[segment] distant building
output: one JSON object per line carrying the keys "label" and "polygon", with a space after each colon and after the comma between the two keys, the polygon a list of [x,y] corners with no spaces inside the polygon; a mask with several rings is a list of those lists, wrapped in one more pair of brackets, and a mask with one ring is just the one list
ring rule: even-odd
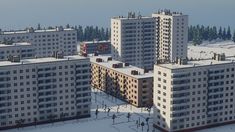
{"label": "distant building", "polygon": [[60,53],[55,56],[56,57],[32,59],[26,59],[22,60],[18,57],[14,57],[10,58],[10,61],[0,61],[0,130],[31,125],[35,125],[39,124],[52,122],[86,117],[90,116],[91,95],[90,82],[90,63],[89,58],[78,56],[67,56],[63,57]]}
{"label": "distant building", "polygon": [[93,56],[95,57],[91,57],[91,83],[92,87],[102,90],[109,94],[124,100],[135,106],[139,107],[143,107],[152,106],[153,83],[153,73],[145,71],[143,69],[132,66],[127,63],[123,63],[119,61],[112,60],[112,57],[104,56]]}
{"label": "distant building", "polygon": [[168,10],[163,10],[165,11],[160,11],[156,13],[152,14],[152,17],[156,19],[156,61],[161,62],[173,62],[177,60],[177,58],[187,59],[187,53],[188,33],[188,16],[181,13],[176,12],[172,12]]}
{"label": "distant building", "polygon": [[80,54],[82,55],[95,54],[93,53],[102,54],[111,54],[111,45],[110,41],[90,41],[88,42],[82,42],[80,45]]}
{"label": "distant building", "polygon": [[161,129],[163,131],[169,131],[173,132],[177,131],[192,131],[200,129],[233,123],[235,122],[235,110],[234,112],[235,105],[234,101],[235,101],[234,91],[235,83],[235,57],[226,58],[224,54],[214,54],[213,59],[202,60],[198,61],[192,61],[180,60],[175,63],[163,64],[155,65],[154,72],[154,117],[154,126]]}
{"label": "distant building", "polygon": [[155,25],[156,23],[154,18],[150,17],[146,17],[139,15],[135,15],[135,13],[129,13],[127,17],[119,16],[120,17],[115,17],[111,19],[111,43],[112,47],[111,50],[113,58],[120,61],[125,62],[138,67],[150,70],[153,69],[154,62],[155,58],[155,37],[156,39],[155,32]]}
{"label": "distant building", "polygon": [[77,32],[76,30],[71,28],[65,29],[62,27],[58,27],[53,29],[48,29],[36,30],[32,28],[26,29],[28,30],[18,31],[0,31],[0,41],[1,43],[14,42],[16,43],[21,42],[26,42],[31,43],[35,48],[37,58],[38,57],[47,57],[51,56],[55,52],[63,52],[65,56],[66,55],[72,55],[77,54]]}
{"label": "distant building", "polygon": [[35,51],[36,53],[34,46],[33,46],[29,43],[14,43],[10,44],[0,44],[0,61],[7,60],[11,56],[18,56],[22,59],[33,58],[35,57]]}

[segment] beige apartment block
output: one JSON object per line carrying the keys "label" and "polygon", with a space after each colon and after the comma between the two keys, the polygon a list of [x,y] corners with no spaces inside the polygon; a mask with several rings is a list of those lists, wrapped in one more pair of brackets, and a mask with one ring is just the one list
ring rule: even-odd
{"label": "beige apartment block", "polygon": [[235,57],[230,57],[226,58],[224,54],[214,54],[213,59],[196,61],[190,61],[180,60],[175,63],[163,64],[155,65],[154,74],[154,102],[154,126],[161,129],[163,131],[168,131],[172,132],[181,131],[192,131],[231,123],[235,123],[235,105],[234,101],[235,99],[234,92],[235,83],[234,85],[235,77],[235,62],[234,64]]}
{"label": "beige apartment block", "polygon": [[156,22],[156,61],[161,62],[173,62],[178,59],[176,58],[180,58],[184,59],[187,58],[187,53],[188,33],[188,15],[185,15],[179,12],[172,12],[169,10],[162,10],[152,14],[152,17],[155,18]]}
{"label": "beige apartment block", "polygon": [[62,121],[71,119],[75,119],[87,117],[90,117],[91,96],[90,81],[90,62],[89,58],[78,56],[66,56],[56,55],[55,57],[41,58],[20,60],[20,57],[11,57],[9,61],[0,61],[0,130],[33,125],[48,123],[56,121]]}
{"label": "beige apartment block", "polygon": [[153,68],[155,56],[155,19],[151,17],[141,16],[139,13],[138,15],[134,13],[130,12],[127,17],[120,16],[118,17],[113,17],[111,20],[111,45],[112,45],[111,49],[112,57],[116,60],[124,62],[137,67],[152,70]]}
{"label": "beige apartment block", "polygon": [[93,56],[95,57],[91,57],[91,86],[100,90],[104,91],[109,94],[124,100],[135,106],[139,107],[143,107],[152,106],[152,102],[153,80],[153,74],[152,72],[148,72],[140,68],[135,67],[123,62],[113,60],[112,57],[106,56]]}

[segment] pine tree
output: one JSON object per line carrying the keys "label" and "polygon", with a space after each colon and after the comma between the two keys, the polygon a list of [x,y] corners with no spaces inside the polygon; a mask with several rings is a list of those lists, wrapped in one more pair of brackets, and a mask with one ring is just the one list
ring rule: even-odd
{"label": "pine tree", "polygon": [[188,29],[188,41],[192,41],[193,39],[193,26],[191,25]]}
{"label": "pine tree", "polygon": [[218,38],[221,39],[222,39],[222,27],[219,28]]}
{"label": "pine tree", "polygon": [[233,38],[234,43],[235,41],[235,31],[234,29]]}
{"label": "pine tree", "polygon": [[193,39],[193,44],[196,45],[200,45],[202,42],[202,37],[199,30],[197,30],[194,35],[195,35]]}
{"label": "pine tree", "polygon": [[218,36],[217,31],[217,30],[216,26],[213,26],[212,31],[212,39],[215,40],[216,40]]}
{"label": "pine tree", "polygon": [[226,37],[227,40],[231,40],[232,35],[231,34],[230,25],[227,30]]}
{"label": "pine tree", "polygon": [[222,39],[225,40],[226,40],[227,36],[226,38],[226,29],[224,28],[222,35]]}

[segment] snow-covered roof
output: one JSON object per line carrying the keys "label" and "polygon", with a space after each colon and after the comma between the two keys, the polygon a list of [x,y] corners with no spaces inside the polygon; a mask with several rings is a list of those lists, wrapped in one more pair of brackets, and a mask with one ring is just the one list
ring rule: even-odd
{"label": "snow-covered roof", "polygon": [[[29,33],[29,30],[18,30],[14,31],[3,31],[2,33],[3,35],[18,34],[22,34]],[[52,28],[54,29],[47,29],[37,30],[33,30],[32,34],[33,33],[37,33],[48,32],[53,32],[60,31],[56,28]],[[75,29],[70,28],[66,28],[61,31],[72,31]]]}
{"label": "snow-covered roof", "polygon": [[[143,71],[145,70],[131,65],[127,66],[122,62],[114,60],[113,59],[108,61],[108,58],[111,56],[106,55],[104,56],[91,56],[90,59],[91,63],[94,63],[109,69],[112,69],[113,70],[129,76],[136,78],[146,78],[153,77],[153,72],[151,71],[146,73]],[[113,68],[113,64],[120,64],[118,63],[123,63],[123,67],[119,68]],[[131,74],[131,70],[132,72],[133,70],[138,71],[138,72],[140,74],[136,75]],[[97,57],[98,58],[100,58],[104,61],[100,62],[96,62]]]}
{"label": "snow-covered roof", "polygon": [[10,47],[19,46],[31,46],[31,44],[26,42],[22,42],[20,43],[6,44],[0,44],[0,48]]}
{"label": "snow-covered roof", "polygon": [[18,65],[31,64],[44,63],[57,62],[64,61],[77,60],[88,59],[88,58],[77,55],[73,56],[65,56],[64,58],[58,59],[53,57],[41,58],[28,59],[24,59],[19,62],[4,61],[0,61],[0,67],[5,66],[11,66]]}
{"label": "snow-covered roof", "polygon": [[188,61],[187,64],[182,65],[174,63],[163,64],[159,64],[159,66],[164,67],[169,69],[173,69],[188,68],[194,67],[205,66],[215,65],[224,64],[229,64],[234,63],[235,65],[235,57],[230,57],[226,58],[227,59],[221,61],[210,59],[201,60],[193,61]]}

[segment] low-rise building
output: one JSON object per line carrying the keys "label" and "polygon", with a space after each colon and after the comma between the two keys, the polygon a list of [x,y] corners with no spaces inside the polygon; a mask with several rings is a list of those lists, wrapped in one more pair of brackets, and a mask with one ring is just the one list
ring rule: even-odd
{"label": "low-rise building", "polygon": [[235,110],[234,112],[235,105],[234,101],[235,101],[234,91],[235,83],[235,57],[230,57],[226,58],[224,54],[215,54],[213,59],[204,60],[196,61],[189,61],[189,62],[181,60],[175,63],[163,64],[155,65],[154,74],[154,126],[161,129],[163,131],[192,131],[205,128],[227,124],[235,122]]}
{"label": "low-rise building", "polygon": [[7,60],[8,60],[9,56],[19,56],[21,59],[34,58],[36,54],[35,55],[35,50],[34,46],[33,46],[29,43],[13,43],[11,44],[0,44],[0,61]]}
{"label": "low-rise building", "polygon": [[62,56],[57,54],[56,57],[32,59],[26,59],[22,60],[18,57],[13,57],[8,61],[0,61],[0,66],[0,130],[18,127],[52,122],[86,117],[90,116],[91,95],[90,82],[90,62],[89,58],[78,56]]}
{"label": "low-rise building", "polygon": [[95,57],[91,57],[91,83],[92,87],[102,90],[109,94],[124,100],[135,106],[139,107],[152,106],[152,101],[153,81],[153,74],[152,72],[148,72],[143,69],[132,66],[127,63],[125,63],[118,61],[112,60],[112,57],[106,56],[93,56]]}
{"label": "low-rise building", "polygon": [[111,54],[111,42],[109,41],[89,41],[87,42],[82,42],[80,45],[80,53],[81,55],[96,54],[94,53],[99,54]]}

